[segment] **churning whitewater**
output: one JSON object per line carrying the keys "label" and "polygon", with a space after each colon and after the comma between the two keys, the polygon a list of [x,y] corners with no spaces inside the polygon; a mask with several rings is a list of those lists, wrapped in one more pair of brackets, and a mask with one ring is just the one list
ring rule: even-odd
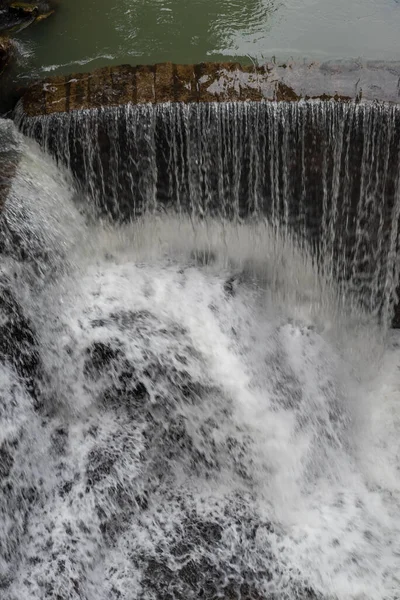
{"label": "churning whitewater", "polygon": [[117,225],[93,220],[69,175],[4,121],[1,126],[9,158],[17,167],[0,220],[0,595],[2,600],[185,600],[400,599],[400,401],[399,351],[395,337],[386,340],[366,318],[344,310],[333,284],[319,276],[311,256],[265,222],[249,225],[210,220],[195,221],[175,216],[144,216],[134,224]]}

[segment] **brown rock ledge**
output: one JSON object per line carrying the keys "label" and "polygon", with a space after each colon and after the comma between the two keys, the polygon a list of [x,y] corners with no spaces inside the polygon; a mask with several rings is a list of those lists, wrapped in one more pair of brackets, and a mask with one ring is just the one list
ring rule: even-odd
{"label": "brown rock ledge", "polygon": [[86,74],[51,77],[36,83],[25,90],[21,90],[23,112],[28,116],[32,116],[131,103],[191,102],[264,100],[291,101],[314,98],[325,100],[332,99],[346,101],[363,99],[396,102],[400,100],[400,62],[366,61],[342,61],[325,63],[243,66],[237,63],[203,63],[196,65],[178,65],[170,63],[151,65],[105,67]]}

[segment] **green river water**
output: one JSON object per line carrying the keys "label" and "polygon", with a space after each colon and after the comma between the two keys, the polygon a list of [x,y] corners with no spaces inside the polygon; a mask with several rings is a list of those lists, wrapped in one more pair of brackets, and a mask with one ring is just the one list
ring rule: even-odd
{"label": "green river water", "polygon": [[359,58],[390,60],[400,60],[400,3],[396,0],[145,0],[61,0],[54,16],[21,32],[18,37],[21,55],[18,71],[18,78],[84,71],[106,65],[127,63],[138,64],[168,61],[191,63],[204,61],[229,60],[264,62],[272,59],[283,60]]}

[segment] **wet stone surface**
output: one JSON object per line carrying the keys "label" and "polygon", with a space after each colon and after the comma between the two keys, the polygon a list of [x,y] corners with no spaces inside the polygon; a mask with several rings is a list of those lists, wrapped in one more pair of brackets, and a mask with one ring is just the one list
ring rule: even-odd
{"label": "wet stone surface", "polygon": [[398,80],[400,76],[400,63],[379,61],[342,61],[321,63],[301,64],[292,63],[284,64],[267,63],[259,66],[247,66],[236,63],[203,63],[195,65],[183,65],[168,63],[132,66],[128,65],[105,67],[92,72],[50,77],[34,84],[23,92],[21,104],[24,114],[29,117],[109,106],[119,106],[129,103],[136,104],[174,102],[183,102],[272,101],[297,101],[303,99],[335,100],[344,102],[361,100],[399,102]]}

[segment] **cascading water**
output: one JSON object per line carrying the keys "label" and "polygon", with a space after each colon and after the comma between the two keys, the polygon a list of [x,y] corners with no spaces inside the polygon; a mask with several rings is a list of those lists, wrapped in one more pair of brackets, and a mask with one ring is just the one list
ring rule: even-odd
{"label": "cascading water", "polygon": [[392,309],[392,282],[398,277],[396,260],[400,203],[399,165],[400,161],[400,110],[397,105],[371,103],[303,102],[268,102],[140,105],[77,111],[40,117],[19,119],[22,130],[39,141],[47,151],[69,167],[81,182],[84,193],[92,198],[93,205],[119,219],[166,210],[201,218],[212,215],[221,220],[235,221],[268,219],[283,231],[294,232],[312,246],[326,275],[345,282],[341,292],[347,294],[387,321]]}
{"label": "cascading water", "polygon": [[[99,112],[108,118],[101,120],[89,113],[37,120],[28,125],[70,170],[65,169],[3,121],[17,167],[0,220],[0,436],[0,587],[2,600],[115,600],[184,600],[400,599],[400,529],[400,403],[397,342],[371,314],[347,309],[342,292],[346,285],[364,298],[372,289],[389,307],[395,295],[398,204],[398,182],[392,171],[397,155],[397,108],[342,106],[335,117],[333,106],[309,103],[297,106],[142,107]],[[322,207],[316,223],[323,223],[317,245],[304,243],[307,195],[316,193],[319,183],[309,186],[313,161],[315,173],[322,172]],[[128,202],[129,195],[140,217],[119,224],[92,218],[90,201]],[[338,285],[335,271],[348,260],[357,265],[368,244],[374,246],[375,268],[358,288],[351,273]],[[305,117],[326,123],[325,145],[310,159]],[[354,234],[354,252],[337,243],[343,221]],[[112,129],[127,145],[106,142],[97,146],[92,139],[108,138]],[[335,270],[319,268],[314,254],[335,260]],[[362,166],[357,189],[352,168],[352,150]],[[380,240],[365,239],[371,222],[379,225]],[[162,212],[155,209],[162,203],[169,208],[172,199],[186,209]],[[83,185],[77,190],[70,174],[80,167]],[[211,135],[196,137],[193,121]],[[295,110],[299,146],[294,147]],[[261,203],[273,199],[271,207],[261,211]],[[355,197],[363,202],[353,215]],[[238,124],[225,119],[231,110]],[[259,116],[269,110],[271,122]],[[384,198],[379,207],[371,198]],[[269,148],[268,161],[261,148]],[[376,121],[381,110],[381,129]]]}

